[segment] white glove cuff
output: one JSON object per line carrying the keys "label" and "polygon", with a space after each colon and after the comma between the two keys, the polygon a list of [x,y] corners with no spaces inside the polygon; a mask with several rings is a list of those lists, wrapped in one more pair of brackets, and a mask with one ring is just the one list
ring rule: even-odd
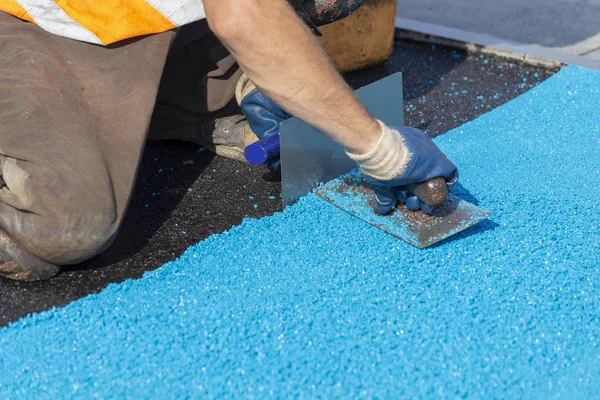
{"label": "white glove cuff", "polygon": [[378,180],[386,181],[391,180],[403,174],[410,160],[412,155],[408,150],[405,144],[403,136],[399,132],[388,127],[382,122],[378,120],[382,128],[382,134],[380,139],[373,149],[364,154],[356,154],[345,152],[349,157],[356,162],[360,170],[363,174]]}
{"label": "white glove cuff", "polygon": [[242,100],[251,92],[256,88],[255,84],[247,77],[244,72],[239,79],[236,85],[235,92],[235,97],[238,105],[241,105]]}

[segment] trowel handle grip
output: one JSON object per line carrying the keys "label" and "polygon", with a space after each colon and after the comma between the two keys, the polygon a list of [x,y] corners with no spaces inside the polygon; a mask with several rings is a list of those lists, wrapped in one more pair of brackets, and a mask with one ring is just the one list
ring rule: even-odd
{"label": "trowel handle grip", "polygon": [[263,164],[272,157],[280,153],[280,134],[278,133],[264,138],[246,147],[244,153],[245,158],[250,164],[257,165]]}
{"label": "trowel handle grip", "polygon": [[446,201],[448,197],[448,189],[446,181],[443,177],[438,177],[423,183],[407,185],[407,188],[423,202],[431,207],[435,207],[443,205]]}

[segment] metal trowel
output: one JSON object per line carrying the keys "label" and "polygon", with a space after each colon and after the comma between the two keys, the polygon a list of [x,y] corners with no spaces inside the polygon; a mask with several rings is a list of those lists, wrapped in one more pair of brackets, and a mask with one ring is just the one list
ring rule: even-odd
{"label": "metal trowel", "polygon": [[313,191],[316,195],[360,219],[414,246],[422,249],[440,241],[466,229],[489,217],[491,213],[475,206],[470,203],[455,196],[450,195],[443,204],[432,209],[429,215],[420,210],[416,211],[409,210],[405,204],[399,202],[395,210],[387,215],[382,215],[377,212],[373,191],[363,180],[358,170],[354,170],[344,175],[318,187]]}
{"label": "metal trowel", "polygon": [[[373,191],[363,182],[354,162],[347,157],[343,148],[312,127],[297,119],[293,118],[282,123],[279,138],[273,138],[270,145],[276,146],[280,153],[284,207],[293,204],[301,197],[311,192],[356,217],[418,248],[424,248],[470,227],[485,219],[492,214],[454,196],[450,195],[442,206],[436,207],[432,215],[428,215],[421,211],[411,211],[403,204],[399,204],[392,213],[384,216],[376,212]],[[402,73],[397,73],[362,88],[355,92],[372,115],[390,125],[404,126],[403,106]],[[422,184],[420,188],[411,188],[412,191],[426,189],[429,183]],[[247,154],[256,158],[258,163],[265,161],[259,156]],[[265,149],[259,149],[258,155],[262,155]]]}

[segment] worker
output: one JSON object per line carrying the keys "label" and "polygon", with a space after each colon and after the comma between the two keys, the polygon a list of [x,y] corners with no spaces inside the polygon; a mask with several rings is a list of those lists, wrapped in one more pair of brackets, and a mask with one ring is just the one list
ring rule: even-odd
{"label": "worker", "polygon": [[390,126],[372,117],[330,63],[314,37],[320,25],[348,16],[363,0],[169,0],[102,1],[0,0],[0,275],[12,279],[31,281],[52,278],[62,266],[79,263],[105,250],[114,240],[129,202],[146,139],[175,138],[198,143],[220,155],[241,160],[246,146],[278,130],[280,122],[292,115],[307,122],[344,147],[374,188],[380,213],[390,213],[403,186],[441,176],[451,183],[457,178],[456,168],[428,137],[416,129]]}

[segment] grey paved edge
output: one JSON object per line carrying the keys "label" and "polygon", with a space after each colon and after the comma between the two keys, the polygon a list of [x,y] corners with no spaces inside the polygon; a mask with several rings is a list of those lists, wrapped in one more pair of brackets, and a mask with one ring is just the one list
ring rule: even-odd
{"label": "grey paved edge", "polygon": [[[570,64],[593,69],[600,70],[600,61],[593,60],[588,58],[567,53],[543,47],[538,45],[524,44],[494,37],[489,35],[476,33],[429,23],[422,22],[400,17],[396,17],[395,28],[402,30],[422,35],[428,35],[460,42],[472,44],[503,53],[511,53],[522,55],[525,60],[528,56],[544,60],[548,60],[564,64]],[[414,39],[419,39],[415,35]]]}

